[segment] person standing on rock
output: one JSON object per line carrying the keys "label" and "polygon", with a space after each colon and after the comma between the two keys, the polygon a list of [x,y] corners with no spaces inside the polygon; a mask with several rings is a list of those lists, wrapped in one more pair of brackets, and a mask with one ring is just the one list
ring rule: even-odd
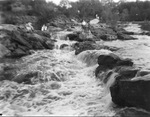
{"label": "person standing on rock", "polygon": [[47,26],[44,24],[41,29],[41,31],[46,31],[47,30]]}
{"label": "person standing on rock", "polygon": [[33,31],[34,29],[31,22],[30,22],[25,25],[25,26],[28,32],[29,31]]}

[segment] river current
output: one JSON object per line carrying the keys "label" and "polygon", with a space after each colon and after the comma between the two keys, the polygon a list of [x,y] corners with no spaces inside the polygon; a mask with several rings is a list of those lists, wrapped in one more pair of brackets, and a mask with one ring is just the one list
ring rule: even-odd
{"label": "river current", "polygon": [[[64,32],[60,32],[54,35],[54,37],[57,41],[56,45],[56,49],[52,50],[35,51],[32,55],[27,56],[22,59],[24,64],[20,67],[27,66],[19,72],[35,71],[39,71],[43,75],[38,76],[46,81],[44,82],[40,82],[39,78],[35,78],[35,85],[19,84],[14,82],[8,81],[4,81],[0,82],[0,98],[3,97],[0,101],[0,112],[5,116],[34,116],[38,115],[45,116],[91,116],[114,116],[116,109],[113,109],[115,105],[111,102],[111,98],[110,94],[105,92],[105,88],[99,80],[95,78],[95,70],[98,65],[96,59],[98,55],[111,52],[107,50],[92,50],[80,53],[78,56],[74,55],[74,51],[70,48],[63,50],[59,49],[60,45],[65,43],[70,45],[75,42],[66,41],[62,39]],[[121,48],[115,53],[120,56],[126,58],[130,58],[134,61],[136,66],[144,68],[150,68],[150,61],[150,37],[143,35],[134,35],[138,40],[121,41],[101,42],[105,45],[109,45]],[[129,24],[125,29],[128,31],[130,31],[138,33],[142,32],[138,24]],[[56,80],[51,79],[53,73],[56,77]],[[93,58],[89,58],[89,54],[93,54]],[[96,43],[101,43],[100,41]]]}

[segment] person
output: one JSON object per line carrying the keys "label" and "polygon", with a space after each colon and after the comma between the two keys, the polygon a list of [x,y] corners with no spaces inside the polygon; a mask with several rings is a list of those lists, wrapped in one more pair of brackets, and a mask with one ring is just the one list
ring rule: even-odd
{"label": "person", "polygon": [[81,24],[83,30],[86,30],[88,25],[87,24],[84,20],[83,20]]}
{"label": "person", "polygon": [[28,32],[29,31],[33,31],[34,29],[31,22],[30,22],[25,25],[25,26]]}
{"label": "person", "polygon": [[47,30],[47,26],[44,24],[41,29],[41,31],[46,31]]}

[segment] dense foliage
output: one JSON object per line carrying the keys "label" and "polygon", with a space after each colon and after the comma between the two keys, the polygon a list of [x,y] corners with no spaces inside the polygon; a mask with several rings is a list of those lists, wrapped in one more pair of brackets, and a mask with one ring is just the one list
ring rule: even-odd
{"label": "dense foliage", "polygon": [[150,20],[150,2],[148,1],[124,2],[124,0],[120,0],[120,2],[116,3],[113,2],[113,0],[100,0],[102,1],[96,0],[80,0],[76,2],[70,2],[67,0],[62,0],[58,6],[51,2],[48,2],[48,3],[44,0],[2,0],[4,1],[0,1],[0,9],[4,11],[5,21],[7,23],[16,24],[29,22],[30,21],[39,25],[37,26],[40,27],[44,24],[50,22],[51,20],[59,15],[64,15],[69,18],[75,18],[88,21],[96,17],[97,14],[102,22],[105,22],[115,24],[116,21],[141,21]]}

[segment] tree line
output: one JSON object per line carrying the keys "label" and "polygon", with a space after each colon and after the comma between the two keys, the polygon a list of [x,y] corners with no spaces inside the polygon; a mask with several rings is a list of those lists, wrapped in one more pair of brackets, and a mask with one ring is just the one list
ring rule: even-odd
{"label": "tree line", "polygon": [[4,1],[0,1],[0,10],[4,11],[4,16],[6,20],[6,24],[7,23],[15,24],[19,22],[13,17],[29,16],[36,17],[37,19],[36,23],[40,26],[45,23],[47,23],[51,21],[51,20],[59,15],[63,15],[67,17],[68,18],[75,18],[88,21],[91,19],[95,18],[97,16],[99,17],[101,22],[106,22],[110,23],[118,21],[141,21],[150,20],[150,2],[148,1],[143,1],[129,2],[125,2],[125,0],[120,0],[120,1],[116,3],[111,0],[80,0],[76,2],[70,2],[67,0],[62,0],[59,5],[55,5],[54,3],[50,2],[47,3],[45,0],[2,0]]}

